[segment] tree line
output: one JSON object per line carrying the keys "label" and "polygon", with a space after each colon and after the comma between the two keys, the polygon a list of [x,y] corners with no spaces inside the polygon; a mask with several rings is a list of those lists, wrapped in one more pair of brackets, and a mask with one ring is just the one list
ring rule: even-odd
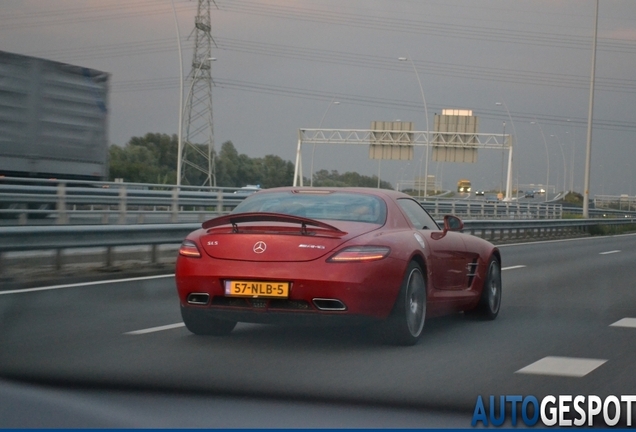
{"label": "tree line", "polygon": [[[178,138],[176,134],[147,133],[144,137],[132,137],[124,147],[111,145],[109,151],[109,178],[112,182],[117,178],[123,178],[125,182],[164,184],[175,184],[177,175],[176,171],[177,161]],[[222,187],[241,187],[251,184],[257,184],[264,188],[293,185],[294,164],[275,155],[253,158],[238,152],[231,141],[226,141],[214,156],[216,171],[216,185]],[[342,187],[346,186],[367,187],[377,187],[378,183],[377,176],[365,176],[355,172],[347,172],[341,175],[337,170],[328,171],[323,169],[314,173],[313,186]],[[183,166],[184,174],[183,185],[204,185],[207,175],[193,166],[207,166],[207,145],[196,144],[191,147],[186,145],[186,159],[192,163]],[[382,181],[379,187],[391,189],[391,183]],[[309,178],[302,179],[306,185],[310,184]]]}

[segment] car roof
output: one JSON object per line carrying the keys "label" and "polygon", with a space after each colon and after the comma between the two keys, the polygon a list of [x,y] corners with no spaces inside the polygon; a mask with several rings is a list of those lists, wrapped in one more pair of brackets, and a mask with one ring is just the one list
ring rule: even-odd
{"label": "car roof", "polygon": [[315,192],[324,191],[333,192],[354,193],[372,195],[383,198],[393,200],[400,198],[413,198],[413,197],[405,193],[389,189],[381,189],[365,187],[296,187],[292,186],[290,187],[281,187],[262,190],[258,192],[260,194],[274,192],[297,191],[311,191]]}

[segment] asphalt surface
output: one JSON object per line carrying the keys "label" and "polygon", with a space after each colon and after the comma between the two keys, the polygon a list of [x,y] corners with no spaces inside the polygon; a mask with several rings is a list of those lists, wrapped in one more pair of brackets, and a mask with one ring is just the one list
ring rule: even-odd
{"label": "asphalt surface", "polygon": [[[601,397],[636,393],[636,328],[632,324],[636,314],[636,234],[501,246],[503,263],[503,297],[500,316],[493,322],[475,320],[461,314],[428,320],[422,340],[414,347],[386,346],[367,328],[297,328],[241,324],[226,338],[192,336],[182,325],[172,276],[32,291],[0,291],[0,377],[17,381],[0,393],[0,427],[72,427],[78,423],[44,413],[39,422],[29,423],[19,414],[31,400],[60,404],[66,399],[53,396],[64,391],[67,399],[85,403],[81,426],[151,426],[163,416],[167,426],[182,427],[383,427],[387,424],[365,422],[365,410],[385,410],[392,427],[469,427],[477,396],[502,395],[597,395]],[[122,398],[138,402],[136,414],[127,414]],[[185,409],[204,405],[189,418],[178,407]],[[75,410],[77,406],[66,404],[66,413]],[[42,384],[54,386],[50,388],[29,387]],[[262,409],[247,409],[253,403]],[[158,399],[174,411],[164,409]]]}

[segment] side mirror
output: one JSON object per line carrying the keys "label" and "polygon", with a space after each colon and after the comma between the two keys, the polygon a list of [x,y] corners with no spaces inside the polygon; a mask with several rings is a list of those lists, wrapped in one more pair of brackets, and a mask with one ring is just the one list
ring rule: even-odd
{"label": "side mirror", "polygon": [[445,215],[444,218],[444,232],[451,231],[460,231],[462,230],[464,225],[462,220],[458,217],[453,215]]}

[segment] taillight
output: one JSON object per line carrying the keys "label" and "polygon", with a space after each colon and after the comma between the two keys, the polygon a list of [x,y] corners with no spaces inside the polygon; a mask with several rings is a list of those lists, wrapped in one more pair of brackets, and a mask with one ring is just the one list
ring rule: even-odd
{"label": "taillight", "polygon": [[200,258],[201,254],[198,249],[196,243],[190,240],[184,240],[179,249],[179,254],[186,257],[195,258]]}
{"label": "taillight", "polygon": [[382,246],[353,246],[344,249],[338,252],[329,258],[326,262],[365,262],[379,260],[388,256],[391,248]]}

